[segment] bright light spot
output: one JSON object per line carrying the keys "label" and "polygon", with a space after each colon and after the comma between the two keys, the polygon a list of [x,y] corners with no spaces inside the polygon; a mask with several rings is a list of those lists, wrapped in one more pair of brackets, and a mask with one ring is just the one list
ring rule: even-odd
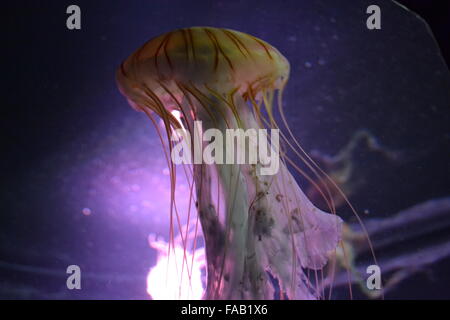
{"label": "bright light spot", "polygon": [[173,118],[176,118],[180,124],[182,124],[181,117],[181,112],[177,110],[173,110],[172,112],[171,110],[171,114],[175,117]]}
{"label": "bright light spot", "polygon": [[88,216],[92,213],[91,210],[92,209],[87,208],[83,208],[82,210],[82,214],[86,216]]}
{"label": "bright light spot", "polygon": [[[182,120],[181,121],[182,113],[178,110],[174,110],[170,111],[171,115],[175,118],[182,128],[184,128]],[[164,121],[161,119],[160,119],[159,124],[163,129],[165,126]],[[172,106],[172,108],[175,108],[175,106]],[[169,108],[171,108],[170,106]]]}
{"label": "bright light spot", "polygon": [[178,299],[185,300],[198,300],[202,298],[204,290],[202,282],[202,278],[201,269],[205,267],[204,248],[197,249],[193,255],[192,252],[186,251],[186,258],[184,258],[184,250],[178,243],[171,247],[169,256],[168,253],[168,243],[161,240],[155,240],[149,237],[149,244],[158,251],[157,263],[149,272],[147,276],[147,292],[154,300],[174,300]]}

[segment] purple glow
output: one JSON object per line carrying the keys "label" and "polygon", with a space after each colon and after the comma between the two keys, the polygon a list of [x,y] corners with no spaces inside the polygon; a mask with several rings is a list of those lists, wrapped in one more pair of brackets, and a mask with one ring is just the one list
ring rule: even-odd
{"label": "purple glow", "polygon": [[[83,241],[102,244],[109,246],[126,245],[128,254],[136,260],[140,257],[149,268],[156,262],[155,270],[159,272],[161,265],[167,263],[167,243],[169,238],[170,218],[170,177],[160,140],[155,130],[142,115],[130,111],[130,116],[121,120],[119,125],[105,129],[99,129],[95,136],[82,138],[95,142],[94,147],[89,146],[89,152],[85,154],[80,153],[76,155],[77,161],[72,162],[73,156],[68,157],[61,178],[64,191],[66,195],[66,202],[78,219],[87,219],[92,226],[99,221],[104,228],[111,230],[118,235],[116,239],[104,238],[100,229],[98,237],[88,240],[83,238]],[[203,289],[199,276],[201,263],[203,241],[199,224],[197,232],[197,248],[193,251],[191,245],[187,250],[190,265],[194,253],[194,272],[190,287],[195,291],[181,297],[200,300]],[[177,209],[180,217],[180,224],[184,226],[187,222],[190,189],[182,167],[177,169],[176,200]],[[150,272],[147,279],[151,285],[147,289],[155,300],[169,296],[167,291],[162,292],[160,283],[153,281]],[[148,254],[142,251],[142,246],[130,245],[128,235],[132,233],[137,234],[137,238],[142,237],[142,243],[148,243],[150,248]],[[191,203],[190,225],[194,225],[197,218],[194,203]],[[176,246],[171,255],[178,256],[179,249],[183,250],[181,242],[176,239]],[[174,234],[180,234],[174,210]],[[159,241],[146,241],[150,234]],[[142,277],[142,289],[146,288],[146,278]],[[165,275],[158,274],[157,279],[166,279]],[[160,292],[152,291],[151,282]],[[106,265],[107,260],[99,258]],[[165,252],[162,251],[165,242]]]}

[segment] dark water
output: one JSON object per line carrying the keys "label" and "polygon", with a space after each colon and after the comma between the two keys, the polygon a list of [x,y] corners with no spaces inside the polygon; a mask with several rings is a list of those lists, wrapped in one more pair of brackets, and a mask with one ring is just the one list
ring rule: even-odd
{"label": "dark water", "polygon": [[[131,109],[115,87],[115,71],[121,61],[150,38],[176,28],[194,26],[226,27],[255,35],[279,49],[291,62],[291,76],[285,92],[284,103],[290,124],[306,151],[316,150],[322,155],[334,155],[341,150],[358,130],[367,130],[383,148],[397,154],[394,160],[388,160],[383,152],[373,152],[363,145],[353,151],[354,175],[359,182],[350,199],[365,219],[389,217],[402,210],[425,201],[450,196],[449,138],[450,75],[429,29],[419,18],[390,1],[378,1],[382,11],[382,30],[369,31],[366,27],[366,8],[372,1],[329,1],[171,1],[77,1],[82,11],[82,30],[70,31],[65,27],[67,1],[44,2],[28,1],[8,3],[3,54],[2,131],[0,245],[0,298],[119,298],[123,299],[146,298],[145,280],[148,269],[155,261],[155,253],[147,246],[148,233],[167,234],[168,178],[161,149],[154,130],[145,117]],[[449,298],[448,287],[450,279],[447,273],[450,262],[445,256],[434,263],[418,267],[420,272],[402,281],[385,298]],[[435,227],[416,241],[399,241],[397,251],[427,253],[432,244],[449,242],[448,230]],[[83,289],[79,292],[66,290],[66,266],[77,263],[83,271]],[[349,211],[343,207],[340,214],[352,222]],[[411,231],[406,225],[397,232],[408,235]],[[440,219],[449,221],[449,212]]]}

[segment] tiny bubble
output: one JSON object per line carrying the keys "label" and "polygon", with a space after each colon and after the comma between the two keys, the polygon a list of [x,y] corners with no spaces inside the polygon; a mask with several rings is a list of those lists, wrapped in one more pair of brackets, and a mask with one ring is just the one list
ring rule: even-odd
{"label": "tiny bubble", "polygon": [[141,206],[147,208],[153,207],[151,205],[151,202],[146,200],[144,200],[141,202]]}
{"label": "tiny bubble", "polygon": [[118,184],[120,182],[120,178],[118,176],[115,176],[111,177],[110,181],[114,184]]}

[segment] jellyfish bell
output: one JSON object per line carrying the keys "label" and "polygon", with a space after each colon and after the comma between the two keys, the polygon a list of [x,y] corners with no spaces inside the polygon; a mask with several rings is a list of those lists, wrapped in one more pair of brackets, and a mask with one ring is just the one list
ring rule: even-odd
{"label": "jellyfish bell", "polygon": [[[291,299],[311,299],[324,297],[319,284],[322,270],[341,241],[341,219],[334,214],[325,213],[314,206],[304,194],[288,169],[288,164],[306,178],[310,179],[282,149],[279,170],[271,175],[260,174],[265,163],[207,164],[193,164],[191,173],[195,189],[195,203],[205,242],[207,269],[207,284],[204,299],[273,299],[277,290]],[[253,36],[232,30],[207,27],[195,27],[173,31],[150,40],[123,62],[117,72],[118,86],[133,107],[153,118],[154,112],[163,120],[167,134],[182,126],[192,133],[192,145],[206,142],[195,140],[194,121],[201,121],[205,129],[216,129],[224,133],[228,129],[259,129],[280,128],[273,114],[274,105],[282,112],[282,92],[289,76],[289,62],[275,47]],[[281,134],[282,141],[299,156],[301,161],[309,162],[298,144],[290,142],[287,135]],[[168,156],[172,187],[171,211],[176,210],[175,199],[176,169]],[[271,141],[270,145],[257,147],[268,148],[272,152],[279,151],[279,146]],[[234,147],[224,146],[224,153],[234,153]],[[170,139],[164,143],[170,150],[174,144]],[[174,117],[173,111],[179,112],[180,117]],[[313,165],[308,164],[312,171],[317,173]],[[251,151],[245,150],[247,158]]]}
{"label": "jellyfish bell", "polygon": [[[278,80],[287,79],[289,74],[289,64],[286,58],[280,54],[278,50],[261,40],[249,35],[240,32],[224,29],[192,27],[194,28],[182,29],[164,34],[149,41],[123,63],[117,74],[118,82],[122,92],[132,101],[135,106],[148,100],[143,86],[154,92],[160,97],[167,97],[166,87],[176,98],[185,94],[179,84],[183,85],[190,84],[200,87],[205,85],[221,93],[228,93],[236,89],[242,94],[250,91],[257,92],[266,88],[278,89],[283,82]],[[164,89],[160,84],[166,85]]]}

